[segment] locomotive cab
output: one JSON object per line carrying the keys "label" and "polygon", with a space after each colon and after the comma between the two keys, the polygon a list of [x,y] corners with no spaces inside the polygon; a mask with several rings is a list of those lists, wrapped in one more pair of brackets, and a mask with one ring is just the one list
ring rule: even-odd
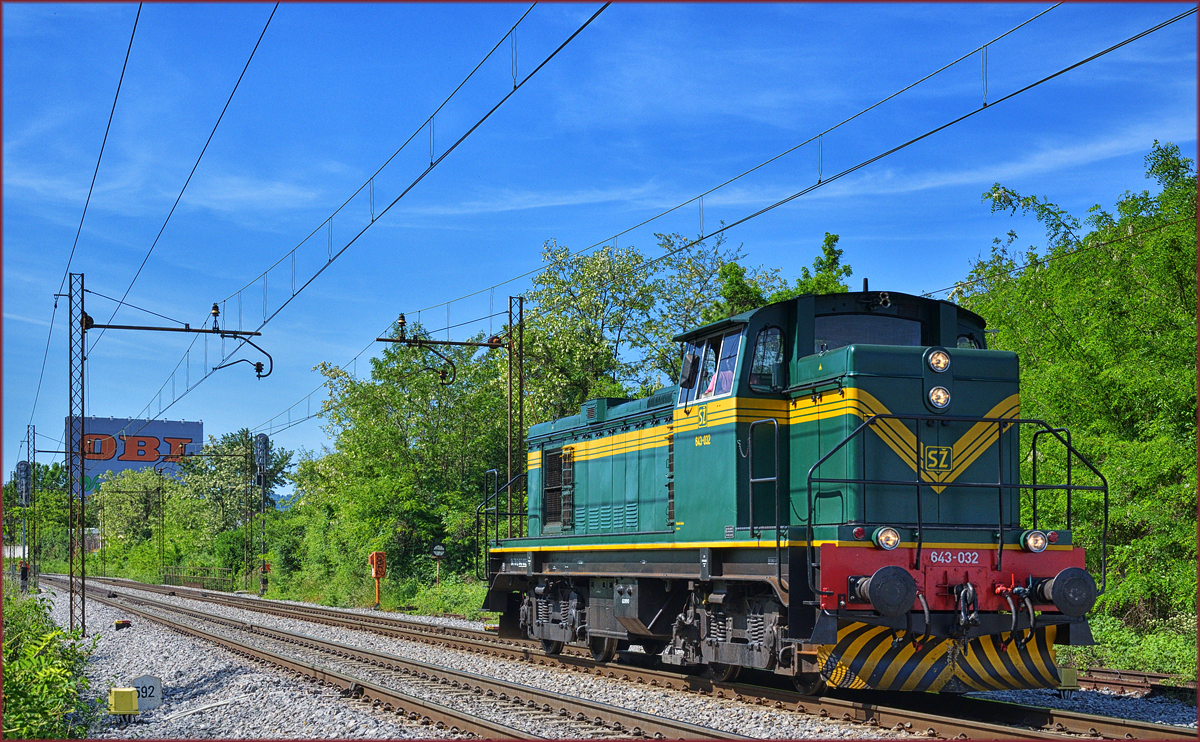
{"label": "locomotive cab", "polygon": [[[637,644],[667,664],[705,666],[728,678],[743,666],[794,676],[808,690],[820,685],[949,691],[1058,686],[1054,643],[1092,643],[1084,616],[1100,593],[1071,537],[1071,496],[1108,497],[1103,477],[1071,447],[1069,433],[1019,415],[1019,369],[1016,354],[986,349],[985,320],[951,303],[884,291],[797,297],[682,333],[680,383],[640,400],[589,400],[577,415],[530,427],[527,524],[518,538],[499,538],[504,487],[489,493],[480,509],[484,530],[491,528],[488,607],[502,612],[502,631],[539,640],[552,653],[568,642],[590,647],[595,657],[609,660],[620,647]],[[1066,481],[1038,481],[1051,465]],[[1055,522],[1043,522],[1052,499]]]}

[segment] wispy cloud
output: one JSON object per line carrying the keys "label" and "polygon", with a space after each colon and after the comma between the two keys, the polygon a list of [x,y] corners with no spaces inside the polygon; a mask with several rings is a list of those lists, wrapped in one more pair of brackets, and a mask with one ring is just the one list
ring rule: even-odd
{"label": "wispy cloud", "polygon": [[15,321],[48,327],[51,323],[47,320],[31,318],[5,312],[2,317],[6,321]]}
{"label": "wispy cloud", "polygon": [[1021,158],[999,163],[992,163],[964,169],[936,171],[915,174],[893,169],[866,173],[858,177],[835,183],[830,188],[819,191],[823,197],[835,197],[853,194],[872,195],[908,193],[938,188],[976,184],[987,186],[994,182],[1019,179],[1050,172],[1058,172],[1126,155],[1148,152],[1152,141],[1192,142],[1196,140],[1195,123],[1176,120],[1137,125],[1115,133],[1081,142],[1048,145]]}
{"label": "wispy cloud", "polygon": [[[1058,172],[1132,154],[1147,153],[1152,141],[1191,142],[1196,140],[1196,130],[1191,122],[1177,119],[1130,127],[1121,131],[1083,141],[1049,144],[1023,157],[966,168],[950,170],[913,171],[909,169],[886,167],[886,160],[822,187],[804,196],[805,200],[903,194],[955,186],[978,185],[985,188],[995,182],[1011,181],[1046,173]],[[776,183],[758,187],[740,182],[706,197],[705,204],[712,207],[760,207],[789,196],[805,186],[800,184],[781,185]]]}
{"label": "wispy cloud", "polygon": [[432,216],[453,216],[508,212],[557,207],[638,201],[646,200],[658,191],[659,185],[652,180],[638,185],[626,187],[598,188],[570,191],[536,191],[505,189],[476,199],[453,204],[418,206],[409,209],[407,213]]}
{"label": "wispy cloud", "polygon": [[244,175],[222,174],[209,176],[201,183],[193,184],[183,198],[183,203],[224,213],[239,213],[249,210],[287,210],[311,207],[325,198],[321,189],[292,181],[271,179]]}

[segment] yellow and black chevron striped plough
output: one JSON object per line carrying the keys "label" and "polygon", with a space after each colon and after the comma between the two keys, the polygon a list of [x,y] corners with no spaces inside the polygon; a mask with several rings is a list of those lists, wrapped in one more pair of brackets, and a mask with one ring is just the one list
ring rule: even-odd
{"label": "yellow and black chevron striped plough", "polygon": [[941,638],[930,639],[919,648],[902,631],[856,622],[839,621],[838,644],[824,646],[818,652],[822,676],[831,686],[841,688],[916,691],[987,691],[1060,687],[1060,679],[1053,647],[1056,633],[1054,625],[1037,629],[1032,639],[1022,648],[1010,640],[1002,651],[1001,644],[1008,636],[987,636],[970,639],[964,646],[951,639]]}

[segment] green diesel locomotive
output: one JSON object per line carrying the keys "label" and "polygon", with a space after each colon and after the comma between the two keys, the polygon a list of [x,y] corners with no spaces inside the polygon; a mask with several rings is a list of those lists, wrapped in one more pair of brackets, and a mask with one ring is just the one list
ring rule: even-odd
{"label": "green diesel locomotive", "polygon": [[[1103,500],[1107,525],[1107,486],[1102,475],[1071,446],[1069,432],[1020,417],[1018,356],[986,348],[984,319],[951,303],[902,294],[867,292],[799,296],[683,333],[680,383],[640,400],[593,399],[578,414],[529,428],[526,473],[490,492],[480,509],[487,538],[488,609],[501,612],[501,634],[539,639],[551,655],[567,644],[587,646],[597,660],[611,660],[621,648],[638,645],[667,665],[700,667],[725,680],[747,666],[790,676],[805,691],[839,687],[951,692],[1065,686],[1053,645],[1093,643],[1085,615],[1103,590],[1085,568],[1084,551],[1072,545],[1070,497]],[[1066,493],[1062,523],[1039,524],[1037,497],[1044,489]],[[1038,482],[1036,464],[1051,457],[1066,481]],[[506,507],[524,477],[528,510]],[[1032,476],[1022,481],[1022,462],[1033,462]],[[1032,507],[1023,526],[1021,493]]]}

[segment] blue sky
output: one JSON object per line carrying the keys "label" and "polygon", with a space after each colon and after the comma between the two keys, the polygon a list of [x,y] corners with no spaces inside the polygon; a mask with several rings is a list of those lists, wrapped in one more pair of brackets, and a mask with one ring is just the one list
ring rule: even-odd
{"label": "blue sky", "polygon": [[[203,420],[207,435],[297,420],[318,409],[322,393],[285,412],[321,384],[316,363],[350,361],[403,310],[435,329],[486,315],[529,286],[522,279],[447,306],[443,303],[537,268],[544,240],[578,249],[599,243],[812,137],[1043,11],[1050,4],[638,4],[610,6],[387,213],[372,224],[369,188],[333,219],[332,249],[369,224],[363,235],[266,325],[259,343],[275,358],[275,373],[259,381],[243,363],[201,382],[203,341],[173,376],[192,339],[174,334],[106,332],[88,357],[88,415]],[[415,138],[374,181],[375,212],[394,199],[429,163],[430,138],[422,123],[529,7],[517,4],[300,4],[280,6],[204,158],[127,300],[135,305],[199,326],[214,301],[225,302],[224,327],[241,325],[248,329],[262,322],[265,298],[260,274],[295,249],[297,286],[329,259],[328,217],[417,130]],[[916,294],[951,286],[996,238],[1015,228],[1024,244],[1041,245],[1042,231],[1028,220],[991,214],[979,196],[997,181],[1019,192],[1045,195],[1080,216],[1094,203],[1110,207],[1122,192],[1149,188],[1142,160],[1156,138],[1196,154],[1197,26],[1193,16],[1003,103],[728,232],[751,264],[779,268],[789,277],[811,263],[826,231],[839,234],[855,284]],[[65,301],[60,303],[36,409],[34,401],[54,303],[76,233],[134,20],[136,4],[3,5],[3,472],[14,468],[31,414],[43,449],[57,448],[66,411]],[[271,4],[145,5],[71,272],[83,272],[91,291],[120,298],[159,231],[271,11]],[[980,106],[984,96],[982,54],[977,54],[822,138],[747,176],[704,198],[704,227],[738,219],[816,182],[819,163],[825,179]],[[986,85],[990,102],[1188,9],[1183,4],[1078,4],[1060,6],[988,47]],[[435,118],[433,148],[437,157],[514,87],[512,45],[507,40]],[[574,3],[535,6],[515,30],[517,76],[522,80],[601,5]],[[700,208],[694,203],[618,238],[653,252],[656,232],[698,233]],[[329,442],[317,419],[278,432],[276,445],[318,451]],[[274,313],[291,293],[290,257],[267,275],[266,312]],[[87,311],[103,323],[115,305],[89,293]],[[163,324],[159,318],[122,308],[115,323]],[[451,330],[460,339],[489,325],[486,320]]]}

